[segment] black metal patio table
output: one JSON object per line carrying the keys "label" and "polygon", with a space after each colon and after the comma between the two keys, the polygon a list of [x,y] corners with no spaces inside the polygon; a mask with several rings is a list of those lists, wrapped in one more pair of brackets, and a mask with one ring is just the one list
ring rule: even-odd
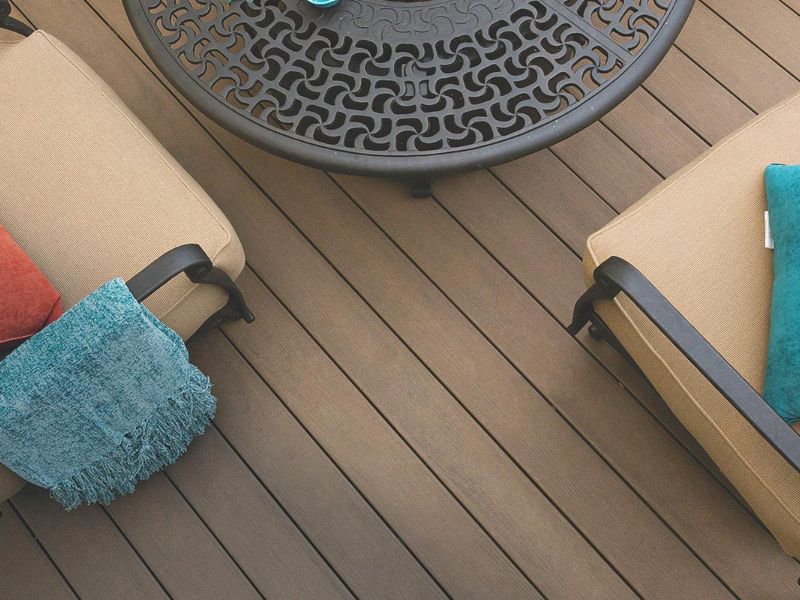
{"label": "black metal patio table", "polygon": [[490,166],[548,147],[594,122],[624,99],[653,71],[676,38],[691,9],[694,0],[344,0],[335,8],[319,9],[302,0],[123,0],[134,29],[153,61],[182,94],[214,120],[251,143],[282,156],[330,171],[411,179],[419,196],[427,193],[429,179],[435,175]]}

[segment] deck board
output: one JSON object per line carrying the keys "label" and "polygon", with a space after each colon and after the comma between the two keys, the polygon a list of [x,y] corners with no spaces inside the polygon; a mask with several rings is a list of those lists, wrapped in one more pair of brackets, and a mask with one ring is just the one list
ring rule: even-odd
{"label": "deck board", "polygon": [[137,487],[136,495],[121,497],[109,507],[110,515],[126,535],[172,598],[177,599],[215,599],[231,596],[245,600],[257,600],[263,597],[211,531],[207,529],[167,476],[160,473]]}
{"label": "deck board", "polygon": [[[679,118],[690,127],[709,144],[715,143],[743,125],[754,116],[754,112],[723,86],[682,51],[675,46],[667,55],[655,72],[645,81],[644,86]],[[686,89],[692,90],[691,94],[686,94]]]}
{"label": "deck board", "polygon": [[602,122],[620,139],[639,156],[645,160],[662,177],[667,176],[689,162],[706,149],[706,142],[689,128],[684,125],[674,114],[653,96],[642,87],[602,118]]}
{"label": "deck board", "polygon": [[[248,469],[216,429],[212,428],[190,448],[183,460],[168,469],[170,477],[239,565],[266,598],[300,597],[345,599],[353,597],[345,585],[330,568],[268,491]],[[236,403],[236,394],[230,396],[231,403]]]}
{"label": "deck board", "polygon": [[97,506],[83,507],[69,514],[50,499],[45,491],[29,486],[13,499],[13,504],[42,544],[46,547],[49,555],[62,572],[68,574],[70,584],[80,597],[98,598],[106,594],[116,599],[123,600],[151,599],[161,600],[169,597],[104,510]]}
{"label": "deck board", "polygon": [[39,545],[8,501],[0,504],[0,559],[0,592],[11,599],[48,598],[55,600],[75,600],[76,596],[70,588],[68,583]]}
{"label": "deck board", "polygon": [[254,325],[234,324],[193,345],[192,356],[217,384],[220,407],[215,428],[178,464],[109,508],[63,513],[39,491],[27,490],[3,508],[0,536],[13,540],[17,553],[0,550],[1,597],[104,598],[219,598],[551,598],[796,597],[800,564],[783,555],[643,378],[610,349],[583,336],[573,342],[565,332],[572,302],[582,288],[580,257],[586,236],[749,118],[798,89],[800,17],[796,0],[765,0],[763,12],[746,0],[701,0],[675,46],[646,84],[600,122],[546,151],[486,171],[437,180],[432,200],[413,201],[398,183],[324,174],[259,152],[211,122],[173,91],[139,46],[118,0],[17,0],[24,17],[65,41],[101,75],[229,215],[245,246],[249,264],[241,283],[259,318]]}
{"label": "deck board", "polygon": [[[237,325],[227,328],[233,341],[337,462],[349,475],[442,585],[455,597],[480,598],[490,594],[498,598],[537,597],[535,590],[522,575],[518,568],[484,531],[453,494],[430,470],[382,415],[283,306],[250,271],[240,279],[254,310],[265,317],[248,327]],[[266,347],[263,342],[266,335],[281,341]],[[425,408],[425,396],[416,399],[421,410]],[[397,388],[413,381],[397,381]],[[306,271],[314,281],[319,279]]]}
{"label": "deck board", "polygon": [[[531,474],[573,522],[644,597],[665,597],[671,593],[682,593],[672,582],[670,591],[661,587],[663,574],[659,565],[680,564],[682,569],[694,573],[693,589],[702,587],[704,573],[698,572],[692,556],[671,533],[653,521],[654,515],[634,496],[591,448],[585,446],[559,415],[568,417],[570,400],[582,401],[586,388],[578,394],[566,380],[575,373],[557,367],[588,357],[579,349],[570,358],[568,349],[577,347],[521,287],[517,285],[435,204],[418,204],[415,219],[404,219],[399,210],[405,203],[402,190],[377,192],[375,182],[350,179],[349,191],[398,243],[503,354],[508,365],[494,362],[463,334],[456,338],[469,355],[479,357],[478,365],[469,365],[449,383],[471,410]],[[555,412],[546,404],[535,405],[531,393],[515,385],[522,376],[553,402]],[[637,532],[647,531],[657,549],[644,561],[635,549],[645,540],[636,541]],[[724,593],[710,578],[703,594],[710,597]],[[483,196],[474,174],[466,186]],[[588,507],[581,497],[582,491],[591,490],[594,499]],[[581,481],[580,489],[565,485],[563,479]],[[548,466],[547,453],[560,458]],[[498,398],[488,406],[485,399],[493,394]],[[560,334],[568,345],[559,347]],[[455,338],[455,323],[448,328]]]}
{"label": "deck board", "polygon": [[347,583],[356,596],[363,598],[379,597],[391,600],[410,597],[435,599],[444,595],[436,582],[345,474],[239,353],[231,343],[220,334],[213,334],[192,346],[192,358],[215,381],[215,392],[221,400],[215,422],[220,431],[281,503],[324,558]]}
{"label": "deck board", "polygon": [[678,37],[676,45],[704,69],[754,111],[760,112],[769,108],[798,90],[798,83],[788,72],[701,2],[697,2],[688,21]]}
{"label": "deck board", "polygon": [[800,16],[778,0],[759,0],[758,10],[754,12],[752,2],[739,0],[705,0],[704,4],[712,10],[769,56],[778,64],[796,77],[800,72],[800,40],[797,36],[797,32],[800,27]]}
{"label": "deck board", "polygon": [[608,128],[602,123],[595,123],[567,139],[552,147],[552,151],[599,196],[619,213],[639,199],[661,181],[661,177],[645,160],[640,157]]}
{"label": "deck board", "polygon": [[[552,151],[546,150],[492,168],[490,172],[497,176],[519,201],[533,213],[577,256],[581,256],[589,235],[613,219],[617,213],[577,176]],[[436,185],[447,185],[443,181]]]}
{"label": "deck board", "polygon": [[[502,438],[508,438],[508,423],[517,416],[510,411],[503,414],[503,407],[536,402],[535,393],[524,380],[469,324],[432,286],[425,281],[359,212],[340,193],[339,200],[326,200],[320,195],[303,194],[293,202],[293,216],[302,220],[301,226],[367,299],[389,322],[393,328],[434,371],[454,395],[461,399],[472,413],[492,411],[494,423],[506,419]],[[519,531],[527,544],[535,544],[528,529],[535,526],[520,518],[512,531],[495,533],[498,541],[509,549],[519,546]],[[521,492],[509,493],[516,488],[511,481],[493,469],[492,485],[497,486],[505,481],[506,493],[512,497],[499,507],[491,507],[491,514],[503,514],[520,499],[529,504]],[[481,470],[471,462],[458,465],[459,477],[467,477],[473,486],[478,486]],[[361,374],[361,362],[342,359],[343,367],[362,382],[368,375],[374,382],[379,374],[368,372]],[[363,383],[364,388],[386,397],[386,383],[377,378],[378,383]],[[353,256],[346,232],[357,232],[358,239],[370,240],[368,244],[358,244]],[[479,456],[480,444],[478,439],[462,448],[470,448],[469,456]],[[502,444],[499,428],[478,417]],[[561,581],[566,565],[552,565],[552,572]],[[373,284],[376,280],[369,274],[377,271],[385,273],[379,287]],[[499,398],[490,409],[484,399],[493,393]],[[535,505],[529,505],[526,512],[540,520],[543,515],[535,515]],[[437,423],[452,422],[443,411],[437,419]],[[470,357],[462,365],[457,363],[459,354]],[[568,431],[553,432],[554,442]],[[375,197],[390,202],[382,190]],[[595,465],[588,463],[582,466],[589,471]],[[495,495],[488,488],[480,494]],[[437,436],[438,426],[429,435]],[[536,463],[544,466],[543,456]],[[359,274],[353,270],[359,268],[365,271]],[[447,343],[442,343],[443,337],[450,337]],[[514,553],[521,562],[522,555]]]}

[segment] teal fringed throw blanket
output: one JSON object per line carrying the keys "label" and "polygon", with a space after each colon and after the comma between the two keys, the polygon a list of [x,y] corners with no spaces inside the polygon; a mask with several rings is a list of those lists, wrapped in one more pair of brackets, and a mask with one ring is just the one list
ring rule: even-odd
{"label": "teal fringed throw blanket", "polygon": [[179,459],[193,438],[203,432],[215,413],[216,401],[210,393],[210,380],[188,361],[188,353],[182,339],[135,300],[122,280],[115,279],[102,286],[0,362],[0,461],[26,480],[49,490],[56,500],[71,510],[83,503],[111,503],[118,495],[131,493],[137,483]]}

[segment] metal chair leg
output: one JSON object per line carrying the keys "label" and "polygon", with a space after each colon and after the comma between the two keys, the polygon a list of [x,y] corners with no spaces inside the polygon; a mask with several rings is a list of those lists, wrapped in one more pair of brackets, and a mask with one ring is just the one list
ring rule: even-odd
{"label": "metal chair leg", "polygon": [[432,182],[431,178],[419,178],[411,181],[411,193],[412,197],[419,199],[432,197]]}

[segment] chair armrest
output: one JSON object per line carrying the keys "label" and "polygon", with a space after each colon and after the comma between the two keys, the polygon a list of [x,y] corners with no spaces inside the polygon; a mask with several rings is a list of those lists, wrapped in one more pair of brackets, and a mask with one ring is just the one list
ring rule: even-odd
{"label": "chair armrest", "polygon": [[597,326],[600,321],[592,306],[596,300],[613,300],[620,292],[624,293],[702,374],[753,426],[794,468],[800,470],[800,437],[765,401],[752,387],[653,285],[645,276],[629,263],[618,257],[612,257],[600,264],[594,272],[595,283],[582,297],[576,305],[572,323],[568,329],[575,336],[589,321]]}
{"label": "chair armrest", "polygon": [[227,321],[243,319],[248,323],[253,322],[254,316],[248,307],[240,290],[229,276],[222,270],[214,266],[211,260],[198,244],[186,244],[178,247],[166,253],[129,280],[126,285],[134,296],[140,303],[177,275],[184,273],[193,283],[217,285],[228,293],[229,299],[225,307],[210,317],[188,341],[192,341]]}
{"label": "chair armrest", "polygon": [[0,0],[0,28],[9,30],[27,37],[35,31],[24,23],[10,16],[11,11],[10,2],[7,0]]}

